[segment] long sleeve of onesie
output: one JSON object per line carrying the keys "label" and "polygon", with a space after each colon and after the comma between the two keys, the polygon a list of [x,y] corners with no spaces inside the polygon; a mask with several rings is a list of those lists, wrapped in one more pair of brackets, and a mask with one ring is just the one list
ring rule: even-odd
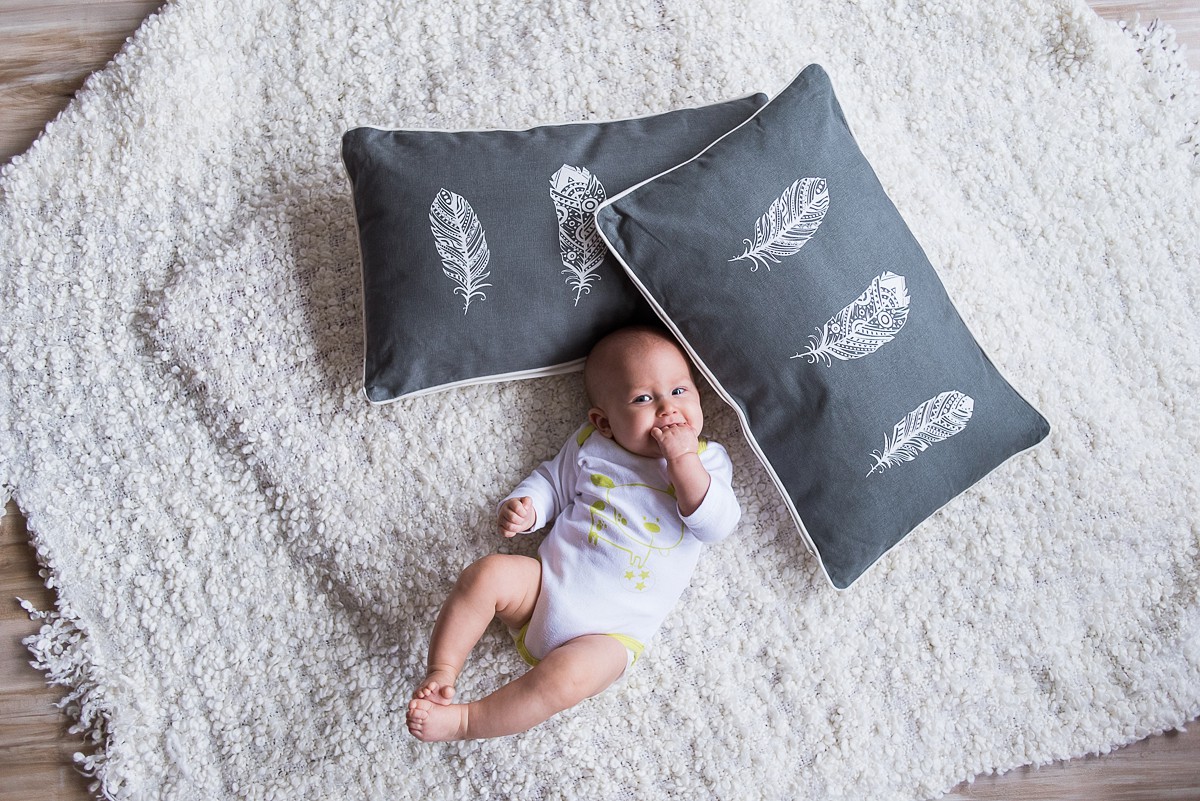
{"label": "long sleeve of onesie", "polygon": [[688,584],[704,544],[721,541],[733,531],[741,512],[729,482],[733,471],[725,451],[718,443],[704,442],[699,456],[710,476],[710,486],[701,505],[686,519],[681,516],[664,460],[634,455],[585,426],[568,441],[555,458],[542,464],[507,497],[531,496],[537,513],[535,528],[553,520],[553,525],[537,550],[542,566],[542,588],[524,640],[530,654],[539,659],[563,643],[586,634],[612,634],[636,652],[651,639]]}
{"label": "long sleeve of onesie", "polygon": [[534,531],[554,521],[557,517],[573,500],[574,474],[577,470],[576,460],[582,444],[580,433],[571,437],[554,458],[543,462],[505,498],[500,503],[513,498],[530,497],[536,514],[536,522],[526,531]]}
{"label": "long sleeve of onesie", "polygon": [[689,532],[699,540],[707,544],[720,542],[731,534],[740,518],[741,510],[732,488],[732,466],[724,449],[715,443],[709,443],[699,456],[710,477],[710,486],[700,506],[690,515],[682,518]]}

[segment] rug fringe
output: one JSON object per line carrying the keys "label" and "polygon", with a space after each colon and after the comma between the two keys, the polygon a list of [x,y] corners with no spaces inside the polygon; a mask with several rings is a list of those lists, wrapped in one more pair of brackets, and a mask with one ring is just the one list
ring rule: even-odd
{"label": "rug fringe", "polygon": [[1200,86],[1200,74],[1191,68],[1187,59],[1187,46],[1177,41],[1175,28],[1157,17],[1144,24],[1139,13],[1132,21],[1122,20],[1116,24],[1133,43],[1147,71],[1157,82],[1157,93],[1161,103],[1183,103],[1188,122],[1177,145],[1191,154],[1191,168],[1194,173],[1200,174],[1200,94],[1195,87]]}
{"label": "rug fringe", "polygon": [[[28,600],[17,598],[32,620],[43,622],[39,632],[21,640],[35,659],[29,664],[46,674],[48,685],[65,687],[68,692],[56,705],[75,721],[68,730],[72,734],[82,734],[91,753],[76,752],[73,758],[78,770],[92,780],[88,789],[93,795],[114,801],[119,797],[111,793],[120,784],[111,780],[112,761],[109,756],[110,730],[112,706],[102,681],[98,678],[96,663],[89,644],[89,637],[78,616],[69,605],[58,601],[54,611],[39,610]],[[57,584],[52,569],[43,567],[40,573],[47,587],[54,591]]]}

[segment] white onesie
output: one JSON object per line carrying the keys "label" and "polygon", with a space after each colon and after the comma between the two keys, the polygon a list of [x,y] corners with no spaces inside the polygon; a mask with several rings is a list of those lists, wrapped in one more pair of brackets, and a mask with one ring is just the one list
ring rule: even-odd
{"label": "white onesie", "polygon": [[531,497],[537,518],[530,531],[555,521],[538,550],[542,567],[541,588],[530,622],[516,639],[523,658],[534,664],[562,643],[587,634],[612,635],[629,649],[631,665],[667,616],[688,584],[704,543],[715,543],[729,536],[740,517],[740,508],[731,488],[732,468],[726,451],[718,444],[701,439],[700,458],[712,481],[702,504],[692,515],[681,517],[664,460],[637,456],[600,434],[589,423],[572,436],[554,459],[543,463],[506,498]]}

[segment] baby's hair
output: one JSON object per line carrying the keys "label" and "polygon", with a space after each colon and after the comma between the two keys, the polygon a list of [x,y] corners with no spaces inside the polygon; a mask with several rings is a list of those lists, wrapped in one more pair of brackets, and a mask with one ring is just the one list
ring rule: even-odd
{"label": "baby's hair", "polygon": [[676,348],[681,354],[691,370],[691,362],[675,338],[665,327],[651,324],[637,324],[618,329],[601,338],[592,348],[585,362],[583,374],[585,390],[590,405],[595,405],[598,388],[594,385],[596,368],[607,360],[612,359],[615,354],[623,351],[633,345],[654,342],[665,342]]}

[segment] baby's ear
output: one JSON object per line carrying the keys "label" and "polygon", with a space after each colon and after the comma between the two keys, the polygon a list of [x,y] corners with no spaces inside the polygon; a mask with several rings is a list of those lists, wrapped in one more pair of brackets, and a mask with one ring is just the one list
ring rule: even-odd
{"label": "baby's ear", "polygon": [[603,411],[597,407],[592,407],[588,412],[588,417],[589,421],[601,435],[607,438],[612,438],[612,430],[609,420]]}

